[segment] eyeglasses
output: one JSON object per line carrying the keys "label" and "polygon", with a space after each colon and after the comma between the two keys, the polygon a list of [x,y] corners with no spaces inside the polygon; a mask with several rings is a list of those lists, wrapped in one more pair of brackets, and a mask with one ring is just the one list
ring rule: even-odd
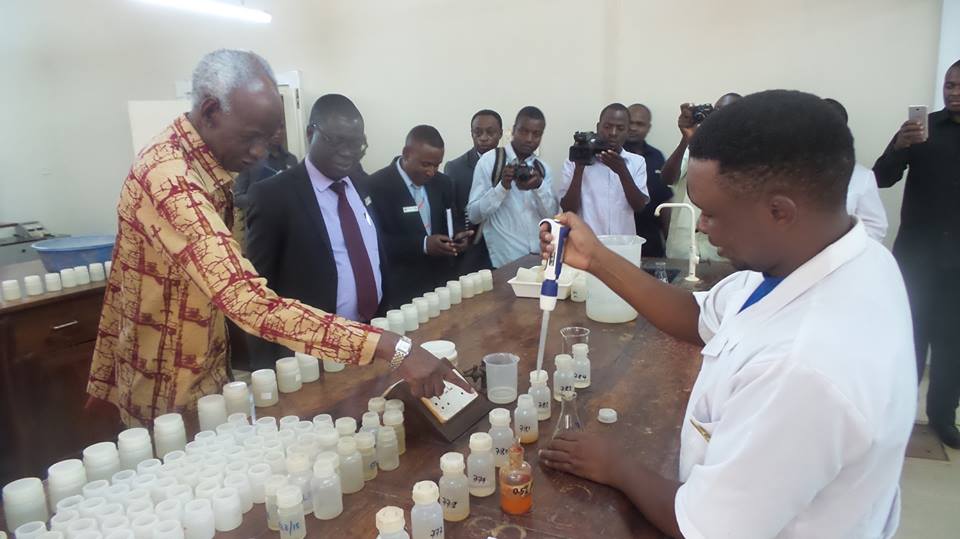
{"label": "eyeglasses", "polygon": [[356,137],[355,138],[334,136],[327,133],[317,124],[311,124],[325,144],[326,144],[338,150],[345,150],[364,155],[368,147],[366,136]]}

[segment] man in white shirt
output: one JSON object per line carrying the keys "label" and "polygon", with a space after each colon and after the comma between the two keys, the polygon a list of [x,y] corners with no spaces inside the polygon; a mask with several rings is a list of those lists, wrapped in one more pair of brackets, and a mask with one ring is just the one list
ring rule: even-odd
{"label": "man in white shirt", "polygon": [[[855,216],[861,220],[869,236],[880,242],[884,240],[888,227],[888,222],[883,204],[879,194],[879,190],[875,175],[871,169],[856,162],[849,184],[846,207],[849,214]],[[824,101],[831,105],[838,114],[848,123],[848,114],[844,106],[837,100],[825,97]]]}
{"label": "man in white shirt", "polygon": [[592,432],[564,435],[540,453],[542,464],[621,489],[647,519],[673,538],[890,538],[899,523],[899,477],[916,410],[916,382],[910,313],[903,281],[891,254],[876,242],[869,240],[861,222],[845,213],[846,188],[854,163],[853,139],[844,122],[819,97],[798,92],[776,90],[750,95],[707,118],[691,141],[688,192],[702,212],[700,228],[739,271],[703,293],[661,283],[604,247],[576,215],[566,214],[560,219],[570,227],[564,262],[590,272],[631,303],[648,321],[675,337],[704,346],[702,367],[689,399],[681,431],[679,480],[663,477],[637,463],[633,451],[624,450],[618,437]]}
{"label": "man in white shirt", "polygon": [[528,106],[519,110],[512,132],[512,140],[506,147],[484,153],[476,165],[467,210],[469,221],[482,224],[481,233],[486,239],[492,264],[496,268],[528,254],[539,252],[538,237],[538,224],[541,219],[555,215],[559,209],[552,187],[552,175],[548,166],[533,155],[540,145],[545,127],[545,117],[537,107]]}
{"label": "man in white shirt", "polygon": [[619,103],[613,103],[602,109],[596,128],[597,142],[608,148],[595,156],[588,152],[575,162],[568,158],[564,163],[559,191],[561,209],[576,213],[599,235],[636,235],[636,226],[634,212],[641,211],[649,201],[646,168],[644,158],[623,149],[629,129],[630,117],[627,107]]}
{"label": "man in white shirt", "polygon": [[[681,133],[681,140],[662,168],[661,178],[667,185],[674,186],[675,200],[693,205],[695,213],[694,222],[698,221],[700,211],[687,194],[687,169],[689,157],[688,145],[701,120],[694,117],[692,103],[681,104],[681,113],[678,119],[678,127]],[[691,219],[687,211],[674,208],[670,213],[671,219],[667,237],[666,250],[666,257],[686,259],[689,255]],[[701,261],[722,261],[723,257],[718,254],[715,247],[707,240],[707,236],[700,231],[695,235],[697,242],[697,251]],[[720,97],[713,106],[713,110],[720,110],[742,98],[740,94],[731,92]]]}

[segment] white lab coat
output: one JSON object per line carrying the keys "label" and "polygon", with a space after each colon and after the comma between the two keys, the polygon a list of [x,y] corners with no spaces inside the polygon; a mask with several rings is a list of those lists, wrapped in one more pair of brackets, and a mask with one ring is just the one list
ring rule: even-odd
{"label": "white lab coat", "polygon": [[860,164],[856,163],[849,182],[846,206],[848,214],[855,216],[862,221],[868,235],[878,241],[883,243],[888,227],[888,222],[883,204],[880,198],[879,191],[875,176],[872,170]]}
{"label": "white lab coat", "polygon": [[902,277],[889,251],[870,239],[859,221],[851,231],[792,273],[768,295],[744,311],[737,312],[763,278],[756,272],[736,272],[707,292],[695,293],[701,309],[699,330],[704,342],[702,368],[691,394],[682,428],[679,478],[683,483],[674,501],[680,529],[687,539],[710,538],[892,538],[899,521],[899,480],[906,445],[915,417],[917,390],[910,312]]}

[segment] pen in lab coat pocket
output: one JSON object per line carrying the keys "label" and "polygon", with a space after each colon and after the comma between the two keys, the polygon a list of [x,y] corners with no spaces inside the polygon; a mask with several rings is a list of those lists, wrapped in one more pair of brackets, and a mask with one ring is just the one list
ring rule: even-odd
{"label": "pen in lab coat pocket", "polygon": [[709,443],[711,439],[711,434],[702,426],[693,419],[691,417],[690,422],[692,425],[705,440],[705,441]]}

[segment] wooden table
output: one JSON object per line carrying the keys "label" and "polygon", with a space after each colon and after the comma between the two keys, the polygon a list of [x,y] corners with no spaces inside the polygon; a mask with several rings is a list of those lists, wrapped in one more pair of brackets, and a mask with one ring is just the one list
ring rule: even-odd
{"label": "wooden table", "polygon": [[[116,435],[118,420],[90,417],[84,413],[85,391],[104,293],[104,282],[92,283],[36,296],[24,296],[21,300],[0,302],[0,435],[0,484],[24,476],[44,477],[48,466],[61,459],[78,455],[84,446]],[[0,280],[17,279],[23,289],[23,276],[43,275],[46,271],[39,260],[0,267]]]}
{"label": "wooden table", "polygon": [[[686,402],[700,363],[699,349],[664,335],[642,319],[629,323],[612,325],[593,322],[585,316],[585,304],[561,301],[552,318],[545,356],[550,359],[561,350],[560,328],[575,325],[590,328],[590,356],[592,364],[592,387],[579,391],[579,414],[588,431],[615,431],[622,438],[624,450],[640,463],[668,477],[676,477],[678,464],[679,432]],[[526,457],[534,469],[534,503],[532,513],[513,517],[500,511],[498,494],[485,498],[471,498],[471,516],[461,523],[446,523],[446,538],[641,538],[661,536],[620,492],[565,474],[539,468],[536,449],[548,443],[560,410],[556,404],[550,421],[540,423],[540,442],[526,446]],[[520,393],[528,389],[528,374],[534,367],[541,316],[537,300],[515,298],[506,281],[514,275],[519,265],[532,266],[538,261],[532,256],[495,271],[495,290],[465,301],[408,335],[418,342],[437,339],[453,340],[457,346],[461,371],[478,364],[486,353],[511,352],[520,356]],[[439,457],[450,450],[468,454],[469,433],[490,429],[486,418],[450,445],[428,430],[417,412],[408,407],[406,412],[407,450],[397,471],[382,472],[358,493],[344,496],[344,513],[335,520],[323,522],[307,515],[308,537],[376,537],[375,512],[387,505],[397,505],[407,510],[408,526],[412,487],[416,481],[440,479]],[[388,383],[388,371],[382,363],[366,368],[352,368],[325,376],[294,394],[282,395],[278,406],[258,410],[258,414],[279,417],[293,413],[307,419],[321,413],[358,418],[366,409],[368,398],[379,395]],[[275,537],[279,534],[266,529],[263,505],[256,505],[239,529],[219,536],[234,538]],[[702,264],[698,272],[704,279],[696,289],[705,289],[733,270],[726,264]],[[595,420],[600,407],[615,407],[621,419],[614,425],[602,425]],[[668,267],[686,270],[685,261],[668,261]],[[553,360],[544,361],[552,379]]]}

